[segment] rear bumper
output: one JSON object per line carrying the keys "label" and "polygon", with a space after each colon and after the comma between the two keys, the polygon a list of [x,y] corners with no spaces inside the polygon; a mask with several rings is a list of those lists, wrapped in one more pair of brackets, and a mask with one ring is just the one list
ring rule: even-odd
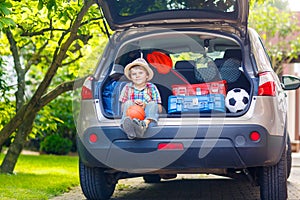
{"label": "rear bumper", "polygon": [[[191,169],[216,168],[243,168],[261,166],[273,165],[278,162],[285,143],[285,138],[281,136],[272,136],[262,127],[258,125],[235,125],[209,126],[194,127],[192,126],[169,126],[161,128],[157,127],[152,128],[145,134],[146,139],[132,140],[128,140],[124,132],[118,127],[93,127],[86,130],[83,135],[78,135],[78,149],[81,161],[89,166],[106,167],[122,171],[141,171],[150,170],[152,171],[162,169],[167,170],[178,171]],[[182,144],[184,148],[180,150],[158,150],[159,143],[171,143]],[[256,131],[260,133],[261,137],[259,141],[251,141],[249,135],[252,131]],[[98,139],[96,142],[90,142],[88,137],[92,134],[96,134]]]}

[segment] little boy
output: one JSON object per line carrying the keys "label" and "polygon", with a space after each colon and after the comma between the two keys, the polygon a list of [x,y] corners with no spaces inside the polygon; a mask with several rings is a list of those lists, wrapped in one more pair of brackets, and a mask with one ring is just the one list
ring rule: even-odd
{"label": "little boy", "polygon": [[[162,112],[161,99],[159,92],[157,88],[154,84],[149,82],[153,77],[153,72],[146,61],[142,58],[138,58],[132,62],[127,65],[124,70],[125,75],[131,82],[127,83],[124,87],[122,91],[119,99],[122,103],[122,108],[123,112],[121,122],[121,126],[126,133],[129,139],[139,138],[143,137],[144,133],[148,127],[156,125],[159,116],[158,112]],[[135,104],[141,106],[145,111],[145,120],[132,119],[126,115],[126,111],[130,106]]]}

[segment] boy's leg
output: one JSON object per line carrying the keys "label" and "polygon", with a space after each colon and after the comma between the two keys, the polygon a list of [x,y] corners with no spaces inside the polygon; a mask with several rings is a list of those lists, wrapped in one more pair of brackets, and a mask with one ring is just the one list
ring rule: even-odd
{"label": "boy's leg", "polygon": [[134,105],[134,102],[133,102],[129,100],[127,101],[123,104],[123,108],[122,117],[120,123],[121,127],[122,126],[126,117],[127,117],[126,114],[127,109],[131,106]]}
{"label": "boy's leg", "polygon": [[135,129],[134,125],[135,126],[132,120],[128,117],[127,116],[124,120],[124,121],[122,125],[123,130],[124,130],[127,135],[128,139],[135,139],[137,135],[136,134]]}
{"label": "boy's leg", "polygon": [[128,108],[135,103],[129,100],[123,104],[123,108],[122,117],[120,123],[121,128],[124,130],[127,135],[127,136],[129,139],[133,139],[137,136],[135,128],[136,125],[135,125],[130,117],[126,116],[126,112]]}
{"label": "boy's leg", "polygon": [[158,111],[158,104],[154,102],[151,102],[146,105],[145,110],[146,119],[142,121],[135,119],[131,120],[130,118],[126,116],[126,111],[128,107],[134,104],[132,101],[128,101],[124,103],[123,115],[122,116],[121,122],[121,126],[125,131],[131,140],[135,135],[135,137],[142,138],[147,128],[148,127],[152,127],[157,125],[157,121],[159,116]]}
{"label": "boy's leg", "polygon": [[145,112],[146,116],[145,121],[151,122],[150,123],[150,125],[148,122],[147,126],[153,126],[157,125],[158,117],[159,117],[158,110],[158,104],[154,102],[151,102],[147,104],[145,108]]}
{"label": "boy's leg", "polygon": [[147,104],[145,108],[145,112],[146,118],[143,120],[133,119],[133,122],[137,124],[138,126],[138,128],[136,128],[137,132],[136,130],[137,136],[143,137],[144,133],[148,127],[152,127],[157,125],[157,121],[159,116],[158,111],[158,104],[155,103],[155,102],[151,102]]}

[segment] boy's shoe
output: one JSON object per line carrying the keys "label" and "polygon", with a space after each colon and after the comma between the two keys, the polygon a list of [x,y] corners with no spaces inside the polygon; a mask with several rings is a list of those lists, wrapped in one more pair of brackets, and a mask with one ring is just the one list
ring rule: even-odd
{"label": "boy's shoe", "polygon": [[128,139],[135,139],[137,135],[136,136],[135,130],[135,126],[134,128],[135,123],[132,123],[134,122],[130,119],[132,118],[126,117],[124,120],[124,121],[122,125],[122,127],[127,135]]}
{"label": "boy's shoe", "polygon": [[135,118],[131,121],[133,121],[134,127],[135,129],[136,137],[141,138],[142,138],[147,128],[145,122],[142,120],[140,120]]}

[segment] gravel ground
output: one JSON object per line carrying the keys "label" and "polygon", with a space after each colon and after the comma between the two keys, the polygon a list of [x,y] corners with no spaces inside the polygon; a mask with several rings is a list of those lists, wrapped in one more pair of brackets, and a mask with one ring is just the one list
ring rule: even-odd
{"label": "gravel ground", "polygon": [[[111,199],[114,200],[136,200],[141,199],[145,200],[162,199],[178,200],[191,199],[199,200],[220,199],[226,200],[239,199],[243,200],[247,199],[251,200],[255,199],[259,199],[259,187],[254,187],[249,184],[249,182],[245,182],[238,180],[234,180],[223,177],[211,175],[180,175],[175,179],[167,180],[163,180],[162,183],[154,184],[145,184],[142,178],[136,178],[120,180],[119,181],[115,191]],[[289,200],[300,200],[300,153],[293,153],[293,165],[291,177],[289,178],[288,185]],[[80,187],[76,187],[69,192],[51,199],[52,200],[84,200],[86,199],[82,193]]]}

